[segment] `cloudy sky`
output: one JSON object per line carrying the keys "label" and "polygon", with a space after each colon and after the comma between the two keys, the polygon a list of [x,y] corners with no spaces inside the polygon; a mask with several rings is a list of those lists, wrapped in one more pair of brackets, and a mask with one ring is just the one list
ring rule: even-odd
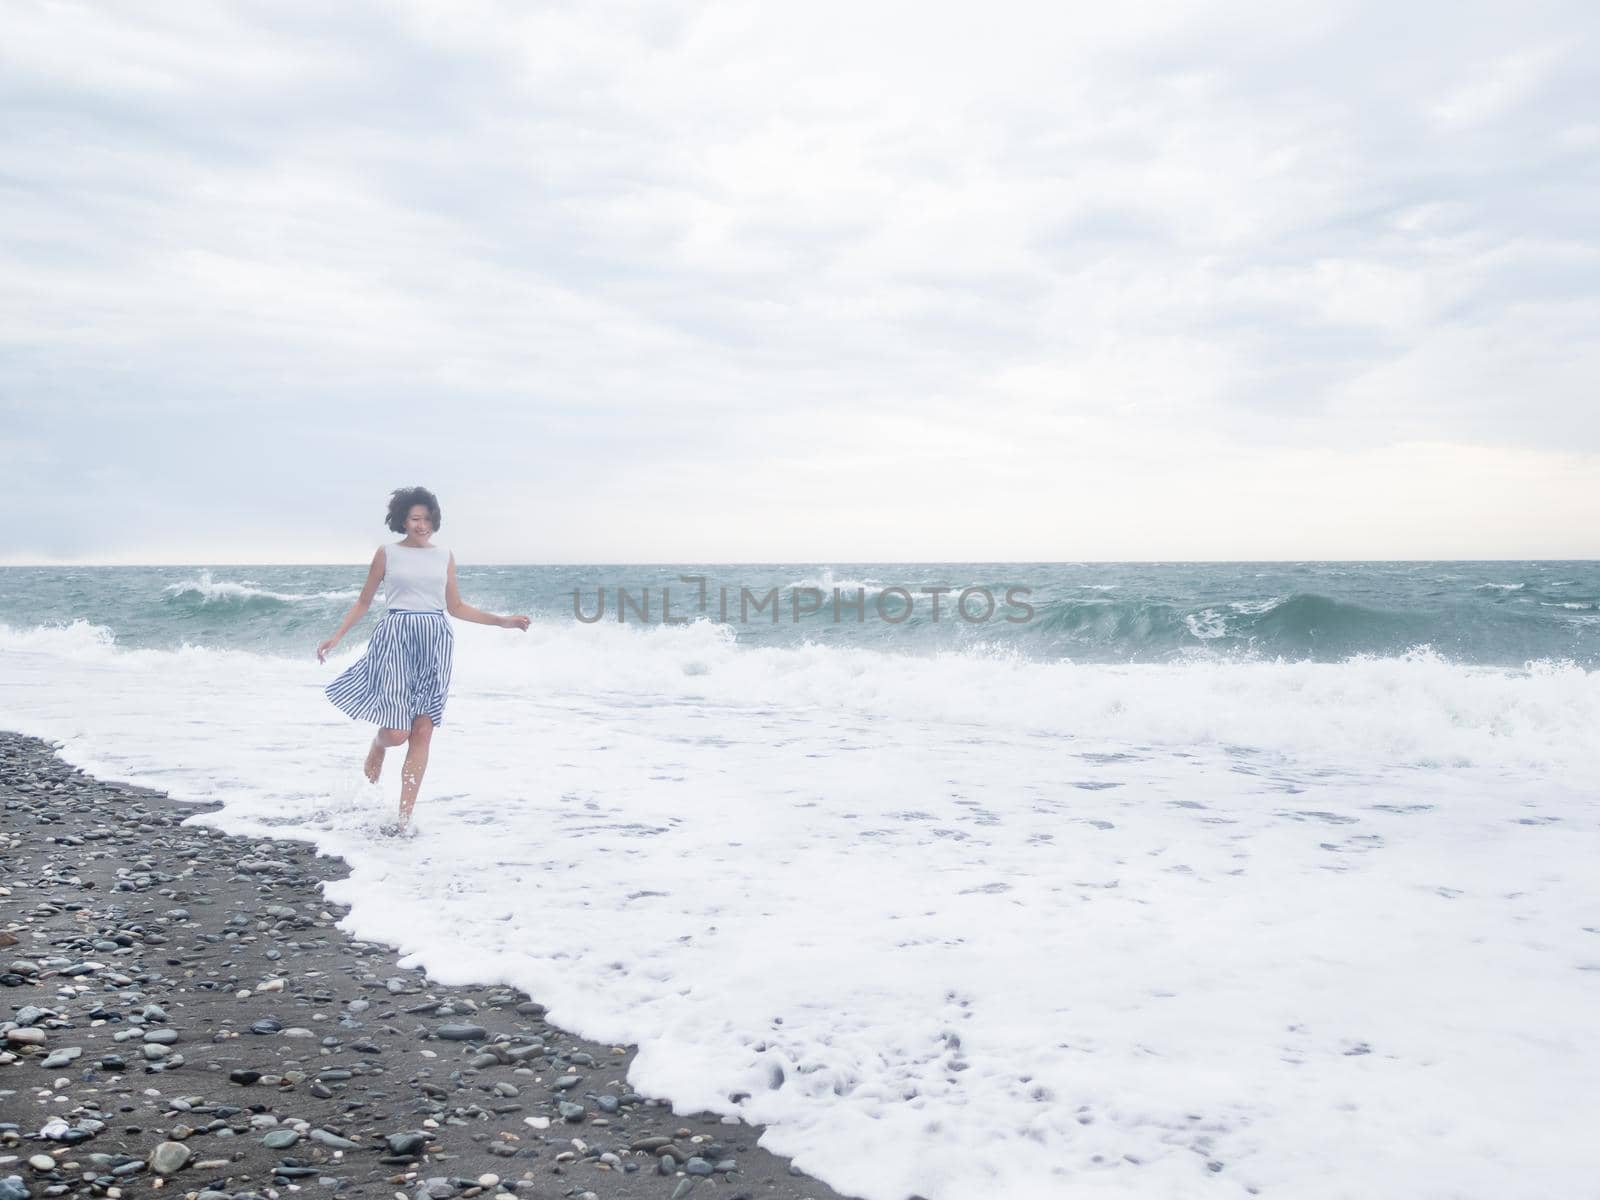
{"label": "cloudy sky", "polygon": [[445,501],[444,541],[475,562],[1466,557],[1600,557],[1600,21],[1592,4],[1332,3],[671,3],[77,3],[0,0],[0,456],[11,502],[0,561],[362,561],[372,551],[387,490],[421,481]]}

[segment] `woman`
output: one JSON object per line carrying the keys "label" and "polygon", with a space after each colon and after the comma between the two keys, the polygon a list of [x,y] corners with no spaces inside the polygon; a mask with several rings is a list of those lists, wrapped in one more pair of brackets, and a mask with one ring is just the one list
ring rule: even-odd
{"label": "woman", "polygon": [[401,542],[380,546],[374,555],[363,591],[333,636],[316,648],[320,662],[367,612],[380,583],[384,583],[387,611],[374,630],[365,654],[324,689],[330,700],[351,717],[379,725],[365,762],[366,778],[378,782],[387,748],[410,743],[403,769],[398,825],[383,827],[386,833],[406,833],[428,760],[432,731],[442,723],[452,667],[453,634],[445,614],[472,622],[526,630],[531,622],[526,615],[498,616],[464,604],[458,593],[454,555],[429,540],[442,523],[437,497],[425,487],[397,489],[389,500],[387,528],[405,536]]}

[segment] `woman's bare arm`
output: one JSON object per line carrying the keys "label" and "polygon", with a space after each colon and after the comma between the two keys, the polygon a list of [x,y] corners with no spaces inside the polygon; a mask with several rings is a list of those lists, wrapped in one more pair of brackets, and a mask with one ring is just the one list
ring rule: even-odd
{"label": "woman's bare arm", "polygon": [[448,566],[446,597],[448,614],[462,620],[507,628],[515,628],[526,631],[531,621],[526,615],[501,616],[478,609],[462,601],[457,584],[455,560],[452,553]]}
{"label": "woman's bare arm", "polygon": [[317,651],[318,661],[325,661],[326,657],[348,631],[366,615],[385,574],[385,549],[380,546],[374,555],[365,585],[359,597],[348,612],[333,636],[319,645]]}

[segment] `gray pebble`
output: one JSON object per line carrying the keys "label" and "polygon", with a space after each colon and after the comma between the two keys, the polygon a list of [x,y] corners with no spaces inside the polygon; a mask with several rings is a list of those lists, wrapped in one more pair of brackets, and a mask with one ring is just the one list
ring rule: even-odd
{"label": "gray pebble", "polygon": [[159,1175],[169,1175],[175,1173],[188,1163],[191,1157],[191,1150],[182,1143],[173,1141],[163,1141],[156,1146],[149,1156],[148,1163],[151,1170]]}
{"label": "gray pebble", "polygon": [[309,1137],[314,1141],[334,1149],[348,1150],[357,1148],[357,1143],[341,1136],[319,1128],[311,1130]]}
{"label": "gray pebble", "polygon": [[418,1132],[409,1131],[388,1135],[386,1140],[390,1153],[400,1156],[416,1156],[422,1153],[428,1141],[428,1135]]}

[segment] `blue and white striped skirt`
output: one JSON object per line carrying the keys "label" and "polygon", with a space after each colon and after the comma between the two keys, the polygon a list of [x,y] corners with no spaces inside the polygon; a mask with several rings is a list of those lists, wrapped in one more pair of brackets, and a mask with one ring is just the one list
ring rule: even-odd
{"label": "blue and white striped skirt", "polygon": [[377,624],[364,655],[325,687],[325,694],[339,708],[354,719],[375,722],[383,728],[409,729],[414,717],[427,714],[436,726],[442,723],[453,661],[453,630],[441,610],[390,610]]}

